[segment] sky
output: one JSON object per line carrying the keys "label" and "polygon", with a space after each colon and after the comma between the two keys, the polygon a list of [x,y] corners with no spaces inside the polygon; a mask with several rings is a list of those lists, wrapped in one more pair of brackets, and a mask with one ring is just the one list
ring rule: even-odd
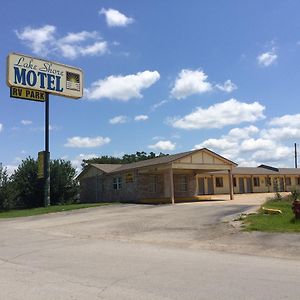
{"label": "sky", "polygon": [[294,143],[299,143],[300,135],[300,2],[296,0],[262,0],[243,1],[191,0],[187,1],[171,0],[84,1],[58,0],[48,1],[46,7],[43,1],[16,0],[1,2],[0,30],[1,34],[0,65],[2,72],[0,87],[0,161],[11,173],[21,161],[29,156],[36,158],[39,151],[44,150],[44,103],[11,98],[6,83],[6,58],[9,53],[16,52],[81,68],[84,73],[84,96],[79,100],[50,95],[50,150],[52,159],[62,158],[70,161],[79,171],[81,159],[104,155],[120,156],[138,151],[172,154],[206,147],[243,166],[256,166],[262,163],[280,167],[294,167]]}

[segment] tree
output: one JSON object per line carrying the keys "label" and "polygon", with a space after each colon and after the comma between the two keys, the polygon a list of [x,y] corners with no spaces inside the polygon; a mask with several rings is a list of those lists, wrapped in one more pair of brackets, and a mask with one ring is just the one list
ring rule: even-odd
{"label": "tree", "polygon": [[10,190],[10,184],[9,177],[7,171],[7,169],[2,167],[1,163],[0,166],[0,211],[2,210],[6,210],[10,209],[13,205],[10,195],[11,195]]}
{"label": "tree", "polygon": [[63,204],[73,202],[75,201],[79,191],[78,183],[75,179],[76,175],[76,169],[72,167],[71,162],[59,159],[57,160],[52,160],[50,163],[50,192],[51,204]]}
{"label": "tree", "polygon": [[161,153],[157,156],[154,152],[150,152],[148,155],[146,152],[142,151],[143,152],[137,152],[134,154],[124,154],[122,158],[115,157],[111,156],[104,156],[83,160],[82,164],[81,164],[83,169],[87,167],[87,165],[92,163],[99,164],[124,164],[136,162],[162,156],[165,156],[169,154],[165,154]]}
{"label": "tree", "polygon": [[18,207],[30,208],[42,206],[43,202],[43,182],[37,178],[38,169],[38,165],[37,161],[30,157],[22,161],[22,162],[15,171],[11,177],[13,191],[15,192],[13,196],[15,204]]}

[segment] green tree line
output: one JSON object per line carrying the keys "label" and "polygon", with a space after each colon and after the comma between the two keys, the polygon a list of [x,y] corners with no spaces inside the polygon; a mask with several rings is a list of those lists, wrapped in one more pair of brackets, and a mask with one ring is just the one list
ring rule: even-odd
{"label": "green tree line", "polygon": [[168,155],[169,154],[160,153],[157,155],[153,152],[147,153],[143,151],[141,152],[137,152],[133,154],[125,154],[120,158],[121,157],[107,156],[102,156],[89,159],[84,159],[81,165],[83,169],[89,166],[87,165],[92,163],[97,164],[124,164],[136,162],[140,161]]}
{"label": "green tree line", "polygon": [[[43,206],[43,180],[38,178],[38,161],[30,157],[22,161],[22,162],[10,177],[8,176],[7,169],[0,166],[0,210],[7,210],[15,208],[34,208]],[[76,178],[76,171],[74,167],[72,167],[71,162],[59,159],[50,161],[50,192],[51,204],[55,205],[60,204],[72,203],[77,201],[79,188]]]}

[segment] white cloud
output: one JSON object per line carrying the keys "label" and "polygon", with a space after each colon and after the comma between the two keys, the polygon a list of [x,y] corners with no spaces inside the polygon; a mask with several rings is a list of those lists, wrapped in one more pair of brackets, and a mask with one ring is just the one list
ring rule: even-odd
{"label": "white cloud", "polygon": [[237,85],[236,85],[229,79],[230,80],[226,80],[223,84],[217,84],[216,87],[218,89],[225,92],[229,93],[237,89]]}
{"label": "white cloud", "polygon": [[259,130],[256,126],[250,125],[250,126],[242,128],[234,128],[229,131],[228,136],[230,139],[237,140],[249,138],[251,136],[259,132]]}
{"label": "white cloud", "polygon": [[171,91],[171,96],[177,99],[183,99],[191,95],[196,94],[200,94],[211,91],[212,89],[212,85],[208,82],[206,80],[208,76],[201,70],[195,70],[183,69],[179,74],[176,79],[174,85],[174,86]]}
{"label": "white cloud", "polygon": [[92,138],[90,137],[82,137],[76,136],[67,139],[67,143],[64,145],[65,147],[80,148],[85,148],[100,147],[104,145],[109,143],[111,140],[110,138],[106,137],[102,137],[100,136]]}
{"label": "white cloud", "polygon": [[253,159],[260,162],[264,162],[265,161],[270,162],[274,162],[287,161],[289,157],[292,158],[293,151],[292,147],[288,147],[283,145],[278,145],[274,148],[271,148],[258,151],[254,152],[252,156]]}
{"label": "white cloud", "polygon": [[176,145],[177,144],[170,142],[172,141],[166,140],[161,140],[156,143],[152,145],[147,146],[151,149],[157,150],[161,150],[166,151],[166,150],[173,151],[175,149]]}
{"label": "white cloud", "polygon": [[110,76],[102,80],[102,79],[92,83],[91,87],[85,90],[86,97],[89,99],[96,100],[106,98],[114,100],[127,101],[133,98],[142,98],[141,91],[149,87],[159,80],[160,74],[156,71],[147,71],[141,72],[136,73],[138,74],[134,74],[123,76]]}
{"label": "white cloud", "polygon": [[[213,150],[222,155],[236,162],[241,166],[257,166],[260,164],[267,164],[280,167],[291,166],[293,162],[293,152],[292,148],[282,144],[282,141],[271,138],[273,137],[264,136],[265,129],[261,130],[254,126],[250,126],[243,128],[235,128],[229,131],[227,135],[223,135],[219,138],[208,139],[196,145],[195,144],[195,149],[206,147]],[[238,133],[242,133],[239,137]]]}
{"label": "white cloud", "polygon": [[268,139],[264,139],[260,138],[256,139],[250,138],[252,139],[247,139],[243,141],[242,142],[239,147],[240,147],[240,151],[254,151],[267,149],[271,149],[276,147],[276,143],[273,141]]}
{"label": "white cloud", "polygon": [[103,41],[101,42],[95,42],[94,44],[79,48],[80,53],[84,56],[89,55],[93,56],[96,55],[101,55],[107,52],[108,51],[108,47],[107,42]]}
{"label": "white cloud", "polygon": [[109,120],[109,123],[114,125],[117,124],[122,124],[128,122],[129,118],[127,116],[121,115],[119,116],[117,116]]}
{"label": "white cloud", "polygon": [[25,126],[33,124],[32,123],[32,121],[30,120],[21,120],[21,124]]}
{"label": "white cloud", "polygon": [[60,56],[71,59],[74,59],[80,56],[89,56],[102,55],[108,52],[108,43],[102,40],[98,32],[96,31],[90,31],[72,32],[60,37],[58,36],[56,27],[51,25],[45,25],[45,26],[38,28],[25,27],[25,29],[21,31],[15,31],[17,37],[21,40],[36,54],[42,56],[46,56],[51,53]]}
{"label": "white cloud", "polygon": [[220,103],[215,104],[205,109],[199,107],[193,112],[181,118],[172,118],[168,120],[169,124],[174,127],[184,129],[218,128],[221,128],[225,126],[239,124],[245,122],[254,122],[264,118],[263,112],[265,108],[264,106],[257,102],[249,103],[240,102],[235,99],[230,99],[230,100]]}
{"label": "white cloud", "polygon": [[66,44],[74,44],[80,42],[86,41],[88,39],[98,39],[99,37],[99,35],[97,31],[90,31],[92,32],[86,31],[80,31],[82,32],[73,33],[69,33],[65,36],[60,39],[59,42],[59,43]]}
{"label": "white cloud", "polygon": [[263,138],[267,138],[275,140],[280,140],[299,139],[300,137],[300,128],[294,127],[280,127],[276,128],[271,128],[262,130],[261,135]]}
{"label": "white cloud", "polygon": [[134,19],[130,17],[128,17],[117,10],[109,8],[110,9],[104,9],[103,7],[99,13],[100,14],[104,14],[106,19],[106,22],[109,27],[124,27],[134,22]]}
{"label": "white cloud", "polygon": [[202,144],[195,145],[195,149],[199,149],[205,147],[205,148],[209,148],[221,150],[226,150],[236,146],[236,142],[233,142],[229,141],[225,138],[216,139],[214,138],[210,138],[201,143]]}
{"label": "white cloud", "polygon": [[266,67],[267,67],[271,65],[276,62],[276,61],[278,57],[276,53],[276,49],[274,48],[272,48],[272,50],[263,53],[257,56],[257,60],[259,65]]}
{"label": "white cloud", "polygon": [[163,100],[159,102],[154,104],[151,108],[151,111],[154,111],[161,106],[162,106],[168,102],[170,101],[168,100]]}
{"label": "white cloud", "polygon": [[26,45],[32,49],[33,53],[37,54],[38,55],[46,55],[49,51],[48,45],[52,42],[54,41],[54,35],[56,31],[56,27],[51,25],[45,25],[45,26],[38,28],[33,28],[29,26],[24,28],[24,30],[20,32],[17,29],[15,32],[18,38],[26,43]]}
{"label": "white cloud", "polygon": [[134,120],[137,121],[145,121],[149,119],[150,118],[146,115],[139,115],[135,116]]}
{"label": "white cloud", "polygon": [[0,133],[3,129],[3,124],[0,123]]}
{"label": "white cloud", "polygon": [[279,126],[296,127],[300,127],[300,114],[295,114],[293,115],[284,115],[280,117],[273,118],[269,123],[269,125],[275,126]]}

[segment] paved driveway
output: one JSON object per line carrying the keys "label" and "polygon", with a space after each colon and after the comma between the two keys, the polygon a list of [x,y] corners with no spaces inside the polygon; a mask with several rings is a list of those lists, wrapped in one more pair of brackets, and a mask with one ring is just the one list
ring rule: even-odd
{"label": "paved driveway", "polygon": [[[240,232],[228,223],[223,223],[223,218],[251,208],[263,201],[263,195],[252,195],[248,198],[238,197],[233,201],[221,201],[159,206],[135,205],[116,205],[41,216],[0,221],[0,299],[143,299],[284,299],[299,299],[300,290],[299,235],[290,235],[282,242],[279,235],[259,235]],[[294,251],[284,251],[288,244]]]}

